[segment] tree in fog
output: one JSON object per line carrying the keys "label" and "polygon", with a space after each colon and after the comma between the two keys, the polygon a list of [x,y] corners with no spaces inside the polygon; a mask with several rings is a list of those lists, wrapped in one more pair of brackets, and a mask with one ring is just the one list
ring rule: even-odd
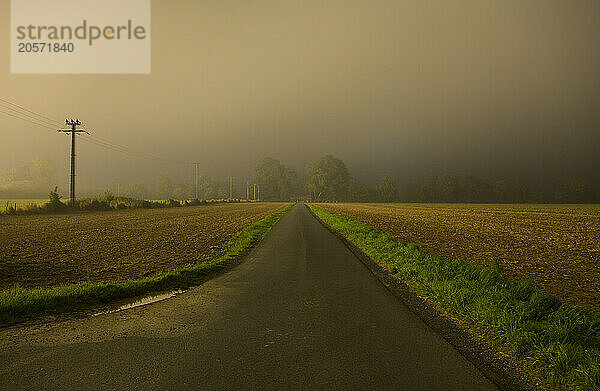
{"label": "tree in fog", "polygon": [[592,187],[588,184],[584,182],[578,181],[573,181],[563,186],[556,191],[556,201],[563,203],[589,203],[593,202],[598,201],[595,192]]}
{"label": "tree in fog", "polygon": [[403,186],[401,192],[400,199],[405,202],[410,202],[419,201],[418,192],[418,184],[414,182],[409,182]]}
{"label": "tree in fog", "polygon": [[167,199],[172,198],[173,189],[174,187],[172,181],[167,177],[161,177],[158,179],[157,188],[157,194],[159,199]]}
{"label": "tree in fog", "polygon": [[54,186],[54,177],[56,170],[53,162],[49,159],[36,158],[33,162],[33,167],[31,171],[32,179],[37,187],[52,189]]}
{"label": "tree in fog", "polygon": [[56,170],[54,164],[50,159],[36,158],[31,165],[20,166],[0,174],[0,194],[9,194],[9,197],[21,196],[25,198],[33,196],[44,196],[56,186],[54,176]]}
{"label": "tree in fog", "polygon": [[431,175],[424,178],[419,182],[414,182],[408,183],[402,188],[401,199],[405,201],[432,202],[524,202],[531,197],[527,187],[517,182],[507,181],[502,180],[497,182],[492,186],[487,180],[471,176],[462,177],[446,175],[439,176],[435,175]]}
{"label": "tree in fog", "polygon": [[143,183],[129,183],[123,180],[113,180],[109,186],[107,192],[113,195],[121,197],[125,197],[137,199],[146,199],[151,198],[152,194],[147,185]]}
{"label": "tree in fog", "polygon": [[517,182],[506,180],[500,180],[495,183],[493,188],[494,196],[494,201],[502,203],[520,203],[530,201],[532,198],[529,193],[529,189],[524,184]]}
{"label": "tree in fog", "polygon": [[179,200],[190,199],[194,198],[195,194],[194,195],[195,188],[191,183],[186,181],[186,182],[177,183],[174,187],[172,192],[172,196],[171,198]]}
{"label": "tree in fog", "polygon": [[349,182],[348,189],[348,193],[347,200],[353,202],[374,202],[377,198],[377,191],[365,184],[361,183],[357,183],[355,179],[351,178]]}
{"label": "tree in fog", "polygon": [[399,197],[399,194],[395,183],[390,176],[383,177],[381,182],[377,189],[378,197],[381,202],[391,203],[397,201]]}
{"label": "tree in fog", "polygon": [[288,200],[295,194],[295,186],[297,179],[296,171],[283,165],[279,160],[270,157],[266,157],[259,160],[254,169],[254,180],[260,187],[260,196],[262,200]]}
{"label": "tree in fog", "polygon": [[421,182],[417,193],[419,201],[430,202],[440,202],[440,193],[438,185],[438,176],[432,175],[424,178]]}
{"label": "tree in fog", "polygon": [[471,175],[464,177],[463,186],[463,190],[464,194],[463,198],[463,202],[487,202],[492,201],[493,197],[493,192],[492,187],[487,180],[478,178]]}
{"label": "tree in fog", "polygon": [[460,177],[456,176],[448,175],[444,175],[439,177],[437,182],[439,187],[439,197],[441,201],[448,202],[455,202],[460,201],[462,190]]}
{"label": "tree in fog", "polygon": [[314,201],[343,201],[347,199],[350,182],[350,176],[347,168],[344,162],[330,155],[326,155],[320,159],[308,164],[305,169],[307,178],[306,189]]}
{"label": "tree in fog", "polygon": [[158,179],[157,188],[157,192],[159,199],[174,199],[178,200],[191,199],[195,197],[194,193],[195,189],[193,185],[189,182],[185,182],[177,183],[172,182],[170,178],[166,177],[162,177]]}
{"label": "tree in fog", "polygon": [[134,183],[136,184],[131,184],[129,190],[128,195],[129,193],[129,197],[137,199],[145,199],[149,198],[150,194],[150,193],[146,184],[140,183]]}
{"label": "tree in fog", "polygon": [[215,195],[216,183],[207,175],[202,175],[198,177],[198,198],[202,200],[212,199],[216,198]]}

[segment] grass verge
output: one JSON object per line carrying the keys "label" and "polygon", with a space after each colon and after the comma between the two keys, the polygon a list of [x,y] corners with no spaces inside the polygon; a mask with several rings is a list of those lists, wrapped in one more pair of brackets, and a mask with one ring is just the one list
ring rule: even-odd
{"label": "grass verge", "polygon": [[572,390],[600,390],[600,317],[592,311],[582,307],[566,305],[553,296],[541,292],[526,283],[509,279],[498,265],[494,268],[483,268],[460,261],[445,259],[423,251],[415,244],[405,244],[367,225],[309,204],[312,211],[322,220],[377,262],[384,266],[395,276],[403,281],[415,292],[426,299],[443,312],[447,312],[454,318],[493,343],[496,347],[515,358],[530,372],[558,388]]}
{"label": "grass verge", "polygon": [[212,253],[205,261],[191,267],[162,272],[146,278],[122,282],[100,283],[93,283],[85,282],[46,289],[26,289],[18,287],[0,292],[0,327],[10,325],[43,314],[63,312],[84,306],[106,304],[121,299],[132,297],[146,293],[178,288],[186,288],[200,283],[206,276],[223,269],[230,261],[248,253],[267,233],[273,226],[294,204],[290,204],[278,211],[262,219],[241,231],[226,245]]}

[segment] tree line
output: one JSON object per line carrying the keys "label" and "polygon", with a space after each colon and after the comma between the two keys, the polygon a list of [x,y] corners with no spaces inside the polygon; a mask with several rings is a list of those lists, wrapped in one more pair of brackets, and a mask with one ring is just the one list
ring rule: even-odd
{"label": "tree line", "polygon": [[406,184],[401,191],[400,200],[411,202],[476,202],[487,203],[491,202],[500,203],[593,203],[600,202],[600,192],[589,184],[581,181],[574,181],[558,186],[554,189],[537,190],[523,182],[502,179],[493,182],[472,176],[466,176],[432,175],[424,178],[420,181]]}
{"label": "tree line", "polygon": [[[157,178],[156,186],[152,188],[143,183],[130,183],[124,180],[112,181],[107,190],[109,190],[112,194],[136,199],[181,200],[190,200],[195,198],[195,183],[192,181],[174,181],[167,176]],[[227,199],[229,196],[229,184],[227,180],[215,180],[207,175],[202,175],[198,177],[198,200],[205,200]]]}
{"label": "tree line", "polygon": [[407,183],[399,190],[394,180],[388,176],[384,176],[376,187],[371,187],[363,183],[359,183],[351,175],[345,163],[331,155],[327,155],[306,165],[303,176],[298,176],[294,169],[286,167],[274,158],[262,158],[255,167],[255,181],[267,191],[261,192],[262,200],[288,200],[292,198],[334,202],[445,202],[504,203],[595,203],[600,202],[600,189],[595,188],[588,183],[580,181],[573,181],[549,190],[537,190],[522,182],[503,179],[492,182],[475,176],[432,175],[424,177],[420,181]]}
{"label": "tree line", "polygon": [[331,155],[326,155],[306,165],[303,175],[299,176],[295,170],[282,164],[279,160],[271,158],[260,159],[254,170],[254,179],[261,189],[261,199],[266,201],[273,200],[307,199],[315,201],[323,201],[340,202],[344,201],[361,202],[393,202],[399,200],[399,194],[395,182],[388,176],[382,178],[380,185],[373,189],[365,184],[359,183],[351,176],[345,163]]}
{"label": "tree line", "polygon": [[[473,176],[431,175],[414,182],[407,183],[399,189],[394,180],[388,175],[380,179],[378,185],[373,187],[356,181],[343,161],[331,155],[326,155],[307,164],[301,173],[271,157],[262,158],[255,164],[252,183],[258,183],[260,190],[260,199],[266,201],[309,200],[327,202],[431,202],[524,203],[600,203],[600,190],[585,182],[574,181],[549,189],[538,189],[522,182],[505,179],[493,181]],[[0,198],[35,198],[39,195],[45,196],[49,190],[55,187],[55,167],[51,160],[37,158],[30,165],[16,168],[0,175]],[[81,195],[100,194],[107,189],[113,194],[134,199],[190,200],[195,198],[195,181],[174,181],[167,177],[160,177],[155,186],[150,187],[143,183],[130,183],[122,180],[114,181],[105,189],[81,191]],[[218,180],[202,174],[198,179],[198,200],[216,200],[229,198],[229,183],[226,179]],[[238,183],[233,190],[233,198],[245,199],[245,184]]]}

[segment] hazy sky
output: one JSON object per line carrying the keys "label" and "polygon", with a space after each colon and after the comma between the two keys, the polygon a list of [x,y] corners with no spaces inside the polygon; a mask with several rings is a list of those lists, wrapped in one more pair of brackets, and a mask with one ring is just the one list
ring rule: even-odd
{"label": "hazy sky", "polygon": [[[387,1],[246,1],[152,0],[152,75],[11,75],[9,52],[9,0],[0,0],[0,97],[57,118],[79,117],[95,135],[167,158],[199,161],[202,172],[214,176],[234,175],[241,180],[249,176],[253,163],[262,156],[272,156],[301,170],[305,163],[328,152],[344,160],[357,178],[372,184],[388,173],[401,183],[430,173],[473,174],[489,178],[508,177],[544,182],[583,178],[600,184],[600,1],[521,0]],[[78,171],[81,187],[99,186],[114,178],[152,183],[161,174],[177,179],[192,178],[193,167],[137,159],[80,142]],[[0,170],[22,165],[39,156],[53,158],[65,183],[68,172],[68,137],[0,114]]]}

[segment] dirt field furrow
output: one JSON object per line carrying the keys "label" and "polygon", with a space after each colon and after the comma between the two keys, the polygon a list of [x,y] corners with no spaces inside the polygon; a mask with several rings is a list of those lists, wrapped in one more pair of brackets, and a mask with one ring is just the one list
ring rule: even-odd
{"label": "dirt field furrow", "polygon": [[82,281],[119,281],[143,277],[157,272],[182,267],[201,259],[233,237],[239,231],[284,206],[279,203],[248,203],[244,204],[222,204],[192,207],[160,209],[141,209],[107,212],[82,213],[58,215],[0,216],[0,291],[18,284],[23,287],[47,287]]}

